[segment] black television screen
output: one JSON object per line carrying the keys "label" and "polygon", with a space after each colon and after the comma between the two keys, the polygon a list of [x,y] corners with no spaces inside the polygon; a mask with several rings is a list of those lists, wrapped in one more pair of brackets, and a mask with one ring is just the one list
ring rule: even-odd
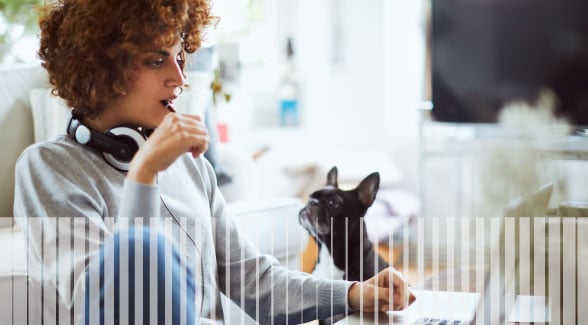
{"label": "black television screen", "polygon": [[557,102],[555,110],[558,116],[566,117],[573,125],[588,125],[588,0],[431,0],[431,40],[433,117],[436,121],[474,123],[493,123],[504,104],[513,100],[534,100],[541,89],[548,88],[556,94]]}

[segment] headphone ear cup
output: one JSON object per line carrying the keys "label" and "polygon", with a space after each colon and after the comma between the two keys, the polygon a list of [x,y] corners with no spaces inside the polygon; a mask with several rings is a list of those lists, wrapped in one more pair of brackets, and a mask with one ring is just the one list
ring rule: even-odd
{"label": "headphone ear cup", "polygon": [[107,132],[114,136],[114,140],[123,143],[131,148],[130,152],[124,154],[115,154],[104,152],[102,154],[105,160],[113,167],[122,171],[128,171],[130,167],[130,162],[135,154],[144,143],[145,143],[146,139],[142,133],[136,129],[127,127],[115,127]]}

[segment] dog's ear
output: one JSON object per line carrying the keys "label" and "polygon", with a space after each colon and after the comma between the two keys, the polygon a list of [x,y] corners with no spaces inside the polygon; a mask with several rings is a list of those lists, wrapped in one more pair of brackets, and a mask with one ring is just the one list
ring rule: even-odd
{"label": "dog's ear", "polygon": [[366,207],[370,207],[375,200],[376,194],[379,188],[380,176],[378,172],[374,172],[368,176],[360,182],[356,189],[357,190],[360,202]]}
{"label": "dog's ear", "polygon": [[328,173],[327,177],[327,181],[326,185],[328,185],[338,188],[338,180],[337,182],[338,175],[338,171],[336,166],[335,166],[331,168],[331,169]]}

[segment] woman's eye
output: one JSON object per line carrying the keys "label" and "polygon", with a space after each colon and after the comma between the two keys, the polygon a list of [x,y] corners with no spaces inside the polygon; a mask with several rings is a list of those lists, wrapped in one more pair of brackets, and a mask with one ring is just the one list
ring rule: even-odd
{"label": "woman's eye", "polygon": [[176,61],[178,65],[182,68],[184,67],[185,61],[183,58],[177,58]]}
{"label": "woman's eye", "polygon": [[185,60],[184,55],[180,54],[178,54],[176,58],[176,61],[178,65],[182,68],[183,68],[185,64]]}
{"label": "woman's eye", "polygon": [[157,68],[161,67],[163,65],[164,61],[163,59],[155,59],[157,60],[152,60],[148,61],[148,65],[153,66],[151,67]]}

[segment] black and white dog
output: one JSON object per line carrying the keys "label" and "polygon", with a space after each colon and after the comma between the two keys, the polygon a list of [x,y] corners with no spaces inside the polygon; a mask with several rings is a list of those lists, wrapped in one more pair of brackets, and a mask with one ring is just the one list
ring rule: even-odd
{"label": "black and white dog", "polygon": [[359,183],[355,189],[345,191],[338,188],[338,170],[334,166],[328,173],[326,186],[312,193],[306,205],[299,213],[299,222],[317,242],[319,249],[319,258],[313,271],[313,275],[335,279],[345,279],[351,281],[360,281],[367,280],[389,265],[375,252],[374,245],[368,238],[366,226],[363,218],[375,199],[379,186],[380,178],[379,173],[375,172],[369,175]]}

